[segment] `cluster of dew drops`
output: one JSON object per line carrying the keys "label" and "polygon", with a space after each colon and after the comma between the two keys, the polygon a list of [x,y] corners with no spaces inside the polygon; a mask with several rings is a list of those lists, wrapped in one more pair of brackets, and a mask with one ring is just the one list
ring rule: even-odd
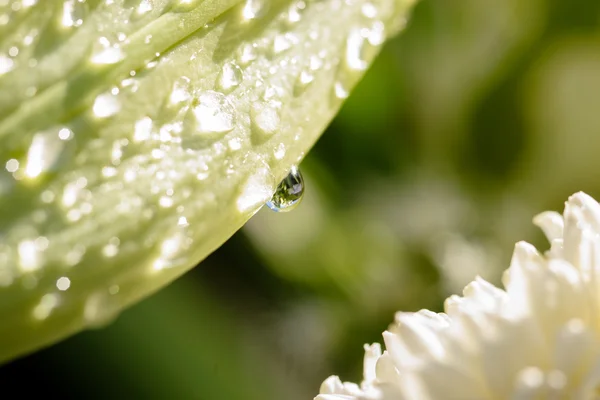
{"label": "cluster of dew drops", "polygon": [[[381,45],[385,36],[383,23],[376,20],[377,10],[371,3],[365,3],[361,9],[362,15],[375,22],[368,28],[355,28],[349,32],[346,42],[345,66],[351,71],[364,71],[368,65],[365,53],[371,45],[375,47]],[[224,95],[214,91],[206,91],[199,99],[198,105],[192,110],[196,118],[198,131],[210,134],[230,131],[233,126],[233,112],[224,106]],[[16,177],[24,173],[26,177],[35,178],[50,168],[60,151],[60,145],[53,151],[49,136],[35,136],[28,153],[26,165],[21,166],[15,158],[7,162],[5,168]],[[303,197],[305,188],[303,176],[297,166],[293,166],[286,177],[280,182],[270,200],[266,202],[268,208],[277,212],[287,212],[297,208]],[[30,68],[36,67],[36,60],[26,55],[25,49],[34,42],[40,32],[32,32],[23,37],[22,44],[13,46],[4,51],[0,48],[0,77],[16,68],[21,56],[28,62]],[[114,64],[126,57],[118,42],[127,40],[123,33],[116,43],[101,35],[95,44],[90,61],[96,64]],[[88,9],[85,0],[63,0],[59,21],[65,29],[75,29],[82,26]],[[115,88],[97,96],[91,110],[98,119],[107,118],[120,111],[121,106],[117,99],[120,88]],[[243,80],[243,72],[237,64],[230,62],[223,65],[217,84],[224,94],[236,88]],[[21,241],[18,251],[23,265],[38,265],[37,254],[48,246],[47,239],[40,237],[34,240]],[[91,297],[86,312],[91,320],[102,319],[102,310],[111,308],[106,306],[107,299],[120,291],[118,285],[113,285],[106,291]],[[278,115],[273,108],[264,107],[253,111],[252,120],[265,134],[277,130]],[[44,0],[0,0],[0,28],[10,22],[10,13],[31,7]],[[313,73],[323,65],[322,57],[312,55],[308,69],[300,72],[293,91],[300,92],[315,80]],[[50,293],[44,296],[34,310],[35,319],[44,320],[59,303],[59,295]],[[139,120],[134,126],[133,141],[140,141],[148,138],[153,122],[148,116]],[[260,14],[261,0],[247,0],[243,8],[243,18],[254,19]],[[294,44],[293,36],[280,35],[275,38],[273,52],[278,53],[284,51]],[[141,17],[153,11],[153,0],[137,0],[134,13]],[[290,8],[288,18],[290,22],[298,21],[306,3],[300,0]],[[241,49],[240,64],[256,58],[256,49],[250,45]],[[171,95],[170,102],[187,101],[188,92],[176,85]],[[341,100],[348,96],[348,88],[340,79],[334,86],[334,95]],[[57,136],[61,143],[69,141],[75,134],[70,128],[64,127],[58,129]],[[118,253],[118,238],[112,242],[103,248],[103,254],[108,257]],[[60,291],[67,291],[71,285],[70,279],[64,275],[56,281],[56,288]],[[133,70],[129,78],[122,81],[122,86],[135,85]],[[87,185],[83,176],[74,183],[78,190]],[[285,149],[277,148],[275,157],[281,159],[285,153]],[[44,192],[42,196],[44,202],[49,202],[51,193]],[[198,0],[178,0],[179,4],[192,3]],[[145,66],[152,69],[158,61],[151,61]],[[230,147],[239,146],[239,142],[229,143]],[[150,35],[144,39],[149,43],[153,39]],[[76,254],[73,261],[81,258],[81,254]],[[107,5],[116,0],[103,0]],[[30,94],[35,96],[35,87]],[[110,174],[113,169],[105,169]],[[72,214],[69,219],[78,217]]]}

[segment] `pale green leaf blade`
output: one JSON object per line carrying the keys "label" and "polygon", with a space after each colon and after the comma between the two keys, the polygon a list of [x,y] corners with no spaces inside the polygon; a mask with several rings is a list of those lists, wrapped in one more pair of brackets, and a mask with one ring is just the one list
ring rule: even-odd
{"label": "pale green leaf blade", "polygon": [[6,360],[50,344],[86,327],[102,326],[129,305],[172,281],[212,252],[246,222],[271,196],[275,187],[291,167],[302,160],[389,35],[395,34],[403,25],[412,0],[250,1],[238,4],[232,0],[179,1],[153,0],[12,1],[0,6],[0,270],[0,360]]}

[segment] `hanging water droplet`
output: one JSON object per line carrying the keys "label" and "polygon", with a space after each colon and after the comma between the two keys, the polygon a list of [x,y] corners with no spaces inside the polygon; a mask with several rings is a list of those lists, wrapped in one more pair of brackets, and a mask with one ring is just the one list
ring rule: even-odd
{"label": "hanging water droplet", "polygon": [[243,78],[243,73],[239,66],[232,62],[224,64],[222,70],[217,79],[218,85],[221,90],[225,93],[229,93],[238,86],[242,82]]}
{"label": "hanging water droplet", "polygon": [[290,172],[287,176],[278,186],[272,199],[265,204],[272,210],[278,212],[287,212],[296,208],[303,198],[304,190],[304,181],[300,170],[295,166],[293,166]]}

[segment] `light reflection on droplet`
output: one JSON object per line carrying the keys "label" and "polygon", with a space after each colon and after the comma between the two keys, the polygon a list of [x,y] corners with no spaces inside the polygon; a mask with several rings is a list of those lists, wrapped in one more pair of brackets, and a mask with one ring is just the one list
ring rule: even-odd
{"label": "light reflection on droplet", "polygon": [[346,61],[349,67],[352,69],[361,71],[367,68],[368,64],[364,57],[363,50],[365,39],[359,29],[353,29],[348,36],[347,40],[346,49]]}
{"label": "light reflection on droplet", "polygon": [[263,205],[270,199],[274,191],[273,178],[270,170],[266,167],[260,169],[248,178],[236,203],[238,211],[242,213],[246,213],[250,211],[255,211]]}
{"label": "light reflection on droplet", "polygon": [[1,54],[0,55],[0,75],[4,74],[12,70],[14,66],[14,61],[10,58],[5,55]]}
{"label": "light reflection on droplet", "polygon": [[106,118],[111,116],[115,114],[120,111],[121,106],[119,101],[117,97],[110,93],[105,93],[97,96],[94,102],[92,109],[95,115],[99,118]]}
{"label": "light reflection on droplet", "polygon": [[192,96],[190,92],[190,78],[183,76],[176,81],[173,85],[173,88],[170,96],[170,100],[171,104],[177,104],[188,101],[190,100]]}
{"label": "light reflection on droplet", "polygon": [[153,122],[151,118],[147,117],[143,117],[135,123],[134,130],[134,135],[133,137],[134,141],[139,142],[147,140],[150,138]]}
{"label": "light reflection on droplet", "polygon": [[223,133],[231,131],[234,126],[234,110],[232,106],[224,95],[220,93],[212,91],[207,91],[199,96],[199,104],[192,110],[196,120],[196,125],[198,133],[204,134]]}
{"label": "light reflection on droplet", "polygon": [[59,302],[59,295],[54,293],[50,293],[43,296],[38,304],[34,308],[32,313],[34,318],[37,320],[44,320],[48,318],[52,312],[57,306]]}
{"label": "light reflection on droplet", "polygon": [[38,270],[41,266],[41,255],[36,244],[34,240],[23,240],[18,244],[19,264],[21,271],[25,273],[32,272]]}
{"label": "light reflection on droplet", "polygon": [[242,82],[243,78],[243,73],[239,66],[234,63],[230,62],[224,64],[221,72],[218,78],[218,83],[219,87],[223,92],[227,93],[231,91],[237,87]]}
{"label": "light reflection on droplet", "polygon": [[25,174],[30,178],[36,178],[43,172],[47,171],[57,160],[64,146],[64,144],[56,134],[52,131],[35,134],[33,138],[27,154],[27,163],[25,167]]}
{"label": "light reflection on droplet", "polygon": [[282,160],[286,153],[285,145],[282,143],[280,143],[277,147],[274,153],[274,155],[277,160]]}
{"label": "light reflection on droplet", "polygon": [[99,328],[105,326],[114,320],[118,314],[119,306],[117,302],[114,298],[115,295],[110,293],[109,290],[100,290],[89,296],[85,301],[83,316],[89,328]]}
{"label": "light reflection on droplet", "polygon": [[140,15],[146,14],[147,12],[152,11],[153,7],[151,2],[149,1],[151,0],[142,0],[137,8],[137,13]]}
{"label": "light reflection on droplet", "polygon": [[115,44],[111,44],[109,40],[105,37],[100,37],[97,42],[95,46],[91,61],[96,64],[113,64],[118,62],[124,58],[124,54],[120,47]]}
{"label": "light reflection on droplet", "polygon": [[19,161],[15,159],[11,159],[6,162],[5,167],[8,172],[13,173],[17,171],[19,167]]}
{"label": "light reflection on droplet", "polygon": [[273,107],[267,104],[260,103],[256,103],[252,105],[250,116],[251,116],[252,126],[253,130],[260,135],[265,136],[271,136],[279,129],[280,123],[280,117],[278,111]]}
{"label": "light reflection on droplet", "polygon": [[71,282],[69,278],[67,277],[61,277],[56,281],[56,285],[57,289],[61,291],[65,291],[69,289],[71,285]]}

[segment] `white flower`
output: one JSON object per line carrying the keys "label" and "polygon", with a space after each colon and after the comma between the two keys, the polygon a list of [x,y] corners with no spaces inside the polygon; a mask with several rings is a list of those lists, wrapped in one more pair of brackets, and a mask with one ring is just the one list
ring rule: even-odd
{"label": "white flower", "polygon": [[478,277],[464,289],[463,297],[453,296],[445,301],[445,313],[435,313],[425,310],[414,313],[397,313],[394,324],[382,335],[387,349],[382,355],[380,345],[365,346],[364,381],[360,384],[342,383],[338,377],[330,377],[322,385],[316,400],[440,400],[447,399],[468,400],[491,399],[600,399],[600,206],[592,197],[580,192],[571,196],[565,205],[564,215],[546,211],[533,219],[544,232],[551,244],[551,249],[542,255],[530,244],[523,242],[516,243],[510,267],[504,274],[503,281],[506,290],[500,289]]}

